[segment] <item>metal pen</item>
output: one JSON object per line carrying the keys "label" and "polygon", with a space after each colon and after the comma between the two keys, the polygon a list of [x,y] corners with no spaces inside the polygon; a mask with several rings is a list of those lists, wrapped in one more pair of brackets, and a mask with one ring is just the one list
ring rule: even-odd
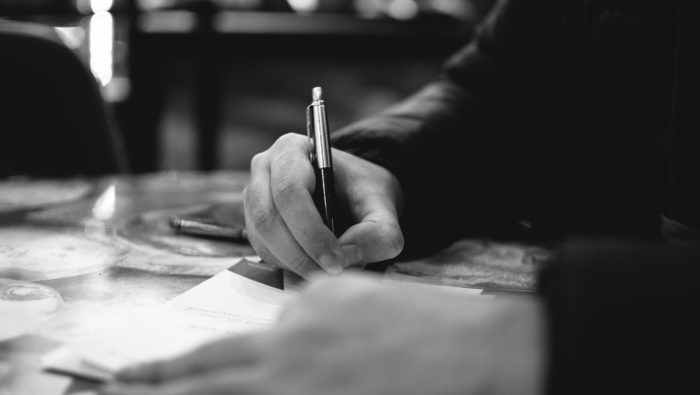
{"label": "metal pen", "polygon": [[307,134],[309,141],[309,157],[316,174],[316,185],[314,193],[314,200],[323,220],[324,224],[334,233],[333,207],[334,203],[334,182],[328,122],[323,97],[323,92],[321,87],[314,87],[312,90],[312,102],[307,108],[306,114],[307,120]]}

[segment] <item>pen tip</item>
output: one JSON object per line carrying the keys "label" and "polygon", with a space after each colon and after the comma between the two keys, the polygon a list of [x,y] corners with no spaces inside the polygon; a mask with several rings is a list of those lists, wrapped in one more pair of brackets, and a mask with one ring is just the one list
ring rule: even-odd
{"label": "pen tip", "polygon": [[322,100],[322,96],[323,92],[321,87],[314,87],[312,90],[312,100],[315,101]]}

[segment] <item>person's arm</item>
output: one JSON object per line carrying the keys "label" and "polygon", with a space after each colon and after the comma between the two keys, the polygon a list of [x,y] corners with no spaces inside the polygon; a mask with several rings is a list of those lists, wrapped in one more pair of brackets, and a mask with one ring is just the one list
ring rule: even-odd
{"label": "person's arm", "polygon": [[255,156],[251,164],[251,180],[246,189],[244,202],[246,229],[252,246],[265,261],[293,271],[305,277],[320,269],[335,273],[346,267],[385,261],[396,257],[406,245],[415,252],[423,253],[445,244],[468,229],[482,231],[502,219],[520,219],[520,211],[534,195],[531,177],[542,172],[534,170],[545,162],[537,152],[548,148],[543,137],[544,124],[556,110],[550,106],[554,71],[557,67],[553,62],[557,32],[558,1],[553,0],[503,1],[482,28],[476,40],[448,62],[444,77],[383,114],[340,131],[333,137],[336,150],[333,155],[336,197],[335,214],[340,234],[334,234],[324,225],[311,197],[315,189],[314,173],[308,159],[308,139],[297,133],[283,135],[267,150]]}
{"label": "person's arm", "polygon": [[[559,2],[548,0],[530,1],[501,1],[480,28],[472,42],[446,62],[442,77],[399,104],[373,117],[348,126],[332,136],[334,146],[387,168],[397,177],[404,191],[406,216],[402,224],[408,245],[428,245],[427,235],[441,241],[470,225],[475,225],[483,214],[493,223],[493,215],[516,217],[519,203],[529,192],[529,183],[541,144],[541,131],[549,112],[556,110],[550,106],[557,64]],[[420,236],[419,243],[410,242],[413,235]]]}
{"label": "person's arm", "polygon": [[684,248],[608,241],[601,243],[580,242],[568,245],[543,272],[540,283],[542,293],[546,301],[546,312],[549,330],[548,394],[671,394],[697,392],[697,359],[700,349],[700,320],[696,317],[700,300],[697,281],[700,276],[700,248]]}

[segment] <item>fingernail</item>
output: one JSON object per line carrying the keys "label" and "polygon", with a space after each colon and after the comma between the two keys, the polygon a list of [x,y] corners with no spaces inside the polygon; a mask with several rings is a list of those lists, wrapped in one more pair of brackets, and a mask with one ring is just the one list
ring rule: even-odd
{"label": "fingernail", "polygon": [[341,272],[343,268],[342,258],[338,257],[334,255],[326,254],[328,255],[322,255],[319,259],[319,263],[322,267],[326,271],[331,274],[337,274]]}
{"label": "fingernail", "polygon": [[354,244],[349,244],[343,245],[341,247],[343,251],[346,267],[357,265],[362,262],[362,258],[360,249]]}

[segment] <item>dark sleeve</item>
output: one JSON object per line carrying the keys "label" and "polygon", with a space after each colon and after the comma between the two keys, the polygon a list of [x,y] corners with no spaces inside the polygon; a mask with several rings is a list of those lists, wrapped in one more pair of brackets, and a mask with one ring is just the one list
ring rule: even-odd
{"label": "dark sleeve", "polygon": [[446,62],[442,76],[409,98],[376,116],[348,126],[332,136],[334,146],[384,166],[396,175],[403,189],[406,200],[403,223],[407,246],[411,245],[411,235],[420,235],[420,244],[427,246],[433,240],[444,240],[451,235],[457,236],[464,224],[493,222],[491,215],[511,216],[516,211],[518,203],[526,194],[528,169],[536,156],[530,148],[538,145],[538,123],[544,113],[551,110],[546,103],[551,100],[551,87],[555,67],[554,56],[557,33],[558,2],[551,0],[516,1],[500,1],[470,43]]}
{"label": "dark sleeve", "polygon": [[617,242],[589,243],[569,244],[542,273],[540,285],[547,305],[550,333],[550,354],[548,374],[548,394],[598,394],[666,394],[697,393],[700,386],[697,381],[698,353],[700,349],[700,320],[698,316],[698,280],[700,276],[700,247],[674,247]]}

